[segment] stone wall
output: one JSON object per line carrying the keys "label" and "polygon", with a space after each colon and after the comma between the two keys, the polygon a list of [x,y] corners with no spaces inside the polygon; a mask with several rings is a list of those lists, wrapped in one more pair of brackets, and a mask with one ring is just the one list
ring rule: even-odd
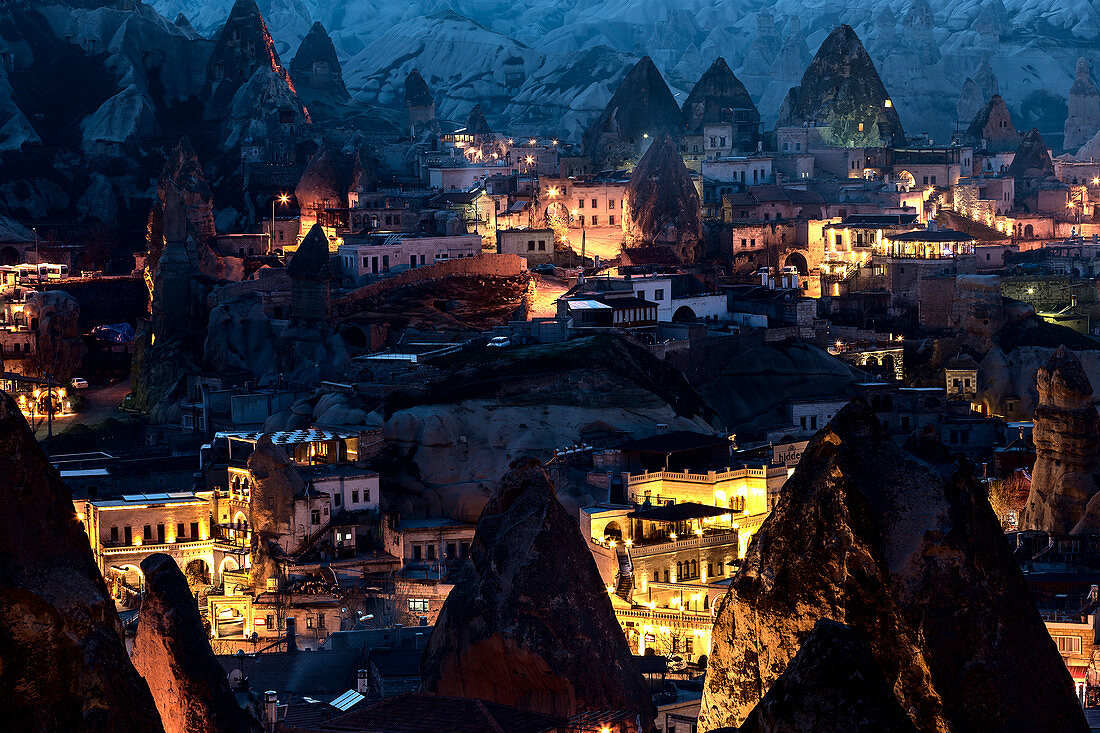
{"label": "stone wall", "polygon": [[1065,276],[1037,277],[1003,277],[1001,284],[1001,295],[1031,304],[1037,311],[1051,311],[1058,310],[1071,303],[1071,295],[1076,295],[1078,308],[1086,308],[1095,304],[1099,301],[1096,283]]}
{"label": "stone wall", "polygon": [[341,316],[354,313],[360,305],[392,290],[454,276],[516,277],[527,270],[527,260],[514,254],[484,254],[469,258],[456,259],[408,270],[389,278],[357,289],[346,296],[333,302],[332,309],[334,315]]}

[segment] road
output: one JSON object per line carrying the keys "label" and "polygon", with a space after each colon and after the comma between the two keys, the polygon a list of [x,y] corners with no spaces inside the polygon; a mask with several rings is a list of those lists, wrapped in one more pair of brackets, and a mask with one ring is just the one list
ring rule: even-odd
{"label": "road", "polygon": [[529,319],[540,318],[547,318],[556,316],[557,309],[555,301],[567,291],[566,280],[544,274],[540,278],[529,312]]}
{"label": "road", "polygon": [[[623,233],[619,227],[599,227],[597,228],[588,228],[584,231],[585,247],[585,256],[590,258],[597,255],[604,261],[620,256]],[[570,229],[567,233],[567,240],[574,251],[579,255],[581,250],[581,239],[582,235],[580,229]]]}
{"label": "road", "polygon": [[[100,423],[111,417],[119,417],[123,415],[116,409],[123,399],[130,391],[130,384],[128,379],[110,385],[102,386],[98,385],[79,390],[73,390],[75,394],[80,394],[85,400],[84,408],[81,412],[70,415],[55,417],[53,421],[53,430],[55,434],[74,424],[81,423],[89,425]],[[47,422],[44,418],[36,431],[36,438],[41,439],[47,436]]]}

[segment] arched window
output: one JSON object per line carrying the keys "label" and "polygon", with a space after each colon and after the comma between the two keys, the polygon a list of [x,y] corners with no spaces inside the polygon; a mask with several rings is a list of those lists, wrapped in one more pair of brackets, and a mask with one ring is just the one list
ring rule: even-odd
{"label": "arched window", "polygon": [[709,610],[709,595],[704,594],[702,600],[702,606],[703,610]]}
{"label": "arched window", "polygon": [[677,562],[676,577],[677,581],[681,580],[683,576],[683,568],[681,562]]}

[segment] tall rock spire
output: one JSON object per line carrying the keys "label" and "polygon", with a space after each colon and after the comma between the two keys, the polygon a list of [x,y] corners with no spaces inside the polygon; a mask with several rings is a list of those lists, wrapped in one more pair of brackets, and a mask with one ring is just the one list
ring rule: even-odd
{"label": "tall rock spire", "polygon": [[208,118],[215,119],[220,118],[229,106],[237,90],[251,78],[258,69],[266,68],[276,72],[281,72],[281,63],[272,38],[255,0],[236,0],[225,23],[218,35],[207,66]]}
{"label": "tall rock spire", "polygon": [[633,659],[592,556],[576,524],[559,502],[549,477],[541,464],[528,458],[513,465],[482,512],[472,544],[469,561],[444,604],[423,655],[421,668],[424,690],[443,695],[479,698],[565,717],[589,711],[626,711],[636,714],[647,728],[654,716],[649,693]]}
{"label": "tall rock spire", "polygon": [[1100,91],[1092,80],[1090,63],[1084,57],[1077,60],[1075,80],[1069,92],[1068,101],[1068,113],[1064,131],[1063,149],[1070,151],[1076,150],[1091,139],[1100,129]]}
{"label": "tall rock spire", "polygon": [[770,516],[754,538],[717,611],[701,709],[700,731],[741,724],[789,666],[820,618],[845,623],[866,646],[918,731],[945,731],[1088,730],[1067,669],[1051,640],[986,495],[969,466],[933,463],[896,446],[866,402],[852,402],[810,441]]}
{"label": "tall rock spire", "polygon": [[10,396],[0,391],[0,498],[6,513],[0,524],[0,683],[4,695],[3,729],[12,731],[93,733],[97,731],[124,730],[133,733],[160,733],[163,729],[150,691],[132,665],[123,644],[119,618],[77,516],[69,490],[38,445],[19,408]]}
{"label": "tall rock spire", "polygon": [[800,125],[809,122],[829,128],[828,141],[839,146],[854,147],[905,144],[905,136],[897,111],[884,86],[871,58],[853,29],[846,24],[834,29],[821,45],[803,76],[800,85],[792,91],[791,104],[785,108],[779,122],[779,126]]}
{"label": "tall rock spire", "polygon": [[1036,380],[1039,401],[1035,411],[1033,437],[1036,449],[1030,494],[1021,517],[1021,528],[1047,531],[1061,535],[1073,532],[1100,533],[1100,508],[1092,506],[1092,500],[1100,491],[1094,474],[1100,467],[1100,418],[1093,403],[1093,388],[1077,357],[1063,345],[1051,356],[1046,365],[1038,370]]}
{"label": "tall rock spire", "polygon": [[704,125],[708,123],[729,123],[733,125],[740,148],[743,152],[755,151],[759,137],[760,115],[746,88],[730,69],[724,58],[718,57],[700,78],[688,96],[681,112],[684,131],[702,135]]}
{"label": "tall rock spire", "polygon": [[306,106],[312,109],[319,103],[332,102],[345,102],[351,99],[342,77],[342,68],[335,48],[324,26],[319,21],[314,23],[302,41],[290,64],[290,73],[296,89]]}
{"label": "tall rock spire", "polygon": [[641,156],[651,141],[663,134],[678,135],[682,130],[679,107],[659,70],[648,56],[644,56],[629,71],[599,117],[592,124],[583,136],[583,151],[600,166],[616,166]]}

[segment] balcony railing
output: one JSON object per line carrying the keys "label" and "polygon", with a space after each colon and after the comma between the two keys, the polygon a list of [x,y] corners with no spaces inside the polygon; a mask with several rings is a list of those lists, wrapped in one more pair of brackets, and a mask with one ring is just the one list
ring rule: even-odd
{"label": "balcony railing", "polygon": [[630,557],[635,558],[688,549],[718,546],[737,543],[738,531],[733,530],[710,533],[699,536],[692,536],[669,541],[643,545],[635,545],[629,549]]}
{"label": "balcony railing", "polygon": [[615,613],[619,618],[636,619],[647,621],[677,624],[685,624],[702,628],[709,629],[713,624],[713,615],[709,612],[661,610],[651,610],[647,608],[633,608],[629,609],[616,609]]}

